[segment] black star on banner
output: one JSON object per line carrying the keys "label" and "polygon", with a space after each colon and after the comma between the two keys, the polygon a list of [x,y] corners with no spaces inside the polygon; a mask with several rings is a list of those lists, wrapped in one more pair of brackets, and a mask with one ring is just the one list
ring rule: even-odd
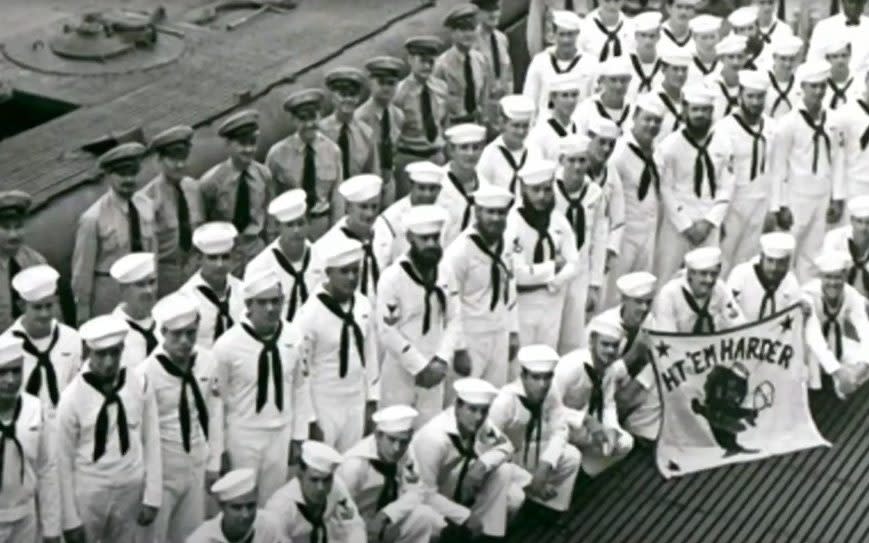
{"label": "black star on banner", "polygon": [[790,331],[792,328],[793,322],[793,318],[789,313],[779,324],[782,328],[781,332]]}
{"label": "black star on banner", "polygon": [[658,345],[654,346],[657,352],[657,357],[668,357],[669,353],[670,345],[660,341]]}

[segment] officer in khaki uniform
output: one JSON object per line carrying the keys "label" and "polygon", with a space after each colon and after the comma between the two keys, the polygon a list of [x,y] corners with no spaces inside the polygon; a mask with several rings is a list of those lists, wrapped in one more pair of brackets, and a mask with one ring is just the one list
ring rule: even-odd
{"label": "officer in khaki uniform", "polygon": [[191,266],[192,232],[203,221],[201,200],[196,181],[186,174],[187,163],[192,145],[193,129],[188,126],[178,125],[158,133],[149,144],[149,148],[156,156],[161,172],[139,191],[152,200],[155,212],[155,234],[158,246],[158,295],[162,297],[178,289],[192,272]]}
{"label": "officer in khaki uniform", "polygon": [[137,177],[146,148],[138,143],[124,143],[110,150],[99,158],[98,163],[102,175],[108,182],[109,190],[85,211],[79,219],[72,261],[72,288],[76,299],[78,322],[83,322],[94,316],[110,312],[120,299],[120,288],[109,275],[110,268],[119,257],[132,252],[156,252],[158,247],[155,231],[155,216],[153,202],[144,194],[136,192],[138,188]]}
{"label": "officer in khaki uniform", "polygon": [[308,238],[314,240],[318,238],[341,217],[337,186],[344,178],[341,167],[341,151],[337,144],[324,135],[319,128],[320,115],[324,94],[320,89],[304,89],[288,96],[283,105],[298,126],[298,130],[272,146],[267,155],[265,162],[273,177],[275,196],[294,188],[301,188],[306,192],[307,216],[309,225]]}
{"label": "officer in khaki uniform", "polygon": [[471,0],[479,9],[477,19],[477,35],[474,48],[482,53],[490,67],[492,78],[492,84],[490,88],[489,107],[485,113],[487,123],[494,127],[498,120],[498,100],[505,95],[512,94],[515,85],[514,78],[513,64],[510,54],[508,37],[498,27],[501,16],[501,0]]}
{"label": "officer in khaki uniform", "polygon": [[271,198],[272,177],[268,169],[262,164],[254,160],[259,136],[259,113],[252,110],[244,110],[229,117],[218,127],[218,134],[226,140],[230,155],[227,160],[214,166],[201,177],[198,185],[203,204],[205,221],[231,221],[239,233],[234,249],[234,274],[241,276],[247,262],[262,250],[268,233],[266,208]]}
{"label": "officer in khaki uniform", "polygon": [[11,284],[13,277],[21,270],[35,265],[45,263],[45,258],[35,250],[23,244],[22,235],[23,224],[31,203],[30,195],[21,191],[14,190],[0,192],[0,330],[6,330],[15,320],[21,314],[21,310],[18,306],[18,296]]}

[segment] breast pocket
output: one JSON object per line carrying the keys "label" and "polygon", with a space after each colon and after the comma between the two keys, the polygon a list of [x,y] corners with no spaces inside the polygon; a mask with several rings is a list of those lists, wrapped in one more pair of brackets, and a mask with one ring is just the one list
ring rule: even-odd
{"label": "breast pocket", "polygon": [[115,254],[126,250],[126,246],[128,238],[126,229],[118,228],[117,225],[111,225],[101,222],[98,231],[100,251],[106,254]]}

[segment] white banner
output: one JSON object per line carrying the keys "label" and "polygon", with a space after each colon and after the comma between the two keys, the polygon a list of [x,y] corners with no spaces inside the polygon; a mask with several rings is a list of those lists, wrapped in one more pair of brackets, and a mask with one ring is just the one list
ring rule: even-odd
{"label": "white banner", "polygon": [[746,462],[829,444],[818,431],[809,411],[803,336],[803,316],[799,306],[795,305],[761,321],[713,334],[684,334],[649,331],[655,370],[662,407],[662,424],[657,446],[657,465],[663,476],[669,478],[733,463]]}

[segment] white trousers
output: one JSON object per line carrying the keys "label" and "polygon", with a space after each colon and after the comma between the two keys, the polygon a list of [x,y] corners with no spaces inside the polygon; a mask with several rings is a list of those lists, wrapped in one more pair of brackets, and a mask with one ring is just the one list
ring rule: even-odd
{"label": "white trousers", "polygon": [[[552,471],[549,482],[556,490],[556,495],[548,500],[542,500],[532,495],[527,495],[528,499],[559,512],[566,511],[569,507],[576,479],[580,469],[582,456],[579,450],[572,445],[566,444],[562,453]],[[528,471],[533,473],[537,469],[535,445],[529,447],[529,462],[524,464],[524,452],[517,451],[514,457],[516,462]]]}
{"label": "white trousers", "polygon": [[361,390],[359,394],[347,395],[340,395],[328,394],[321,390],[315,390],[312,400],[317,418],[317,422],[323,433],[323,442],[343,453],[361,440],[363,436],[365,421],[365,410],[366,398]]}
{"label": "white trousers", "polygon": [[429,507],[425,505],[419,505],[406,516],[397,523],[398,531],[398,535],[393,543],[429,543],[432,539],[434,535],[439,533],[445,523],[440,515]]}
{"label": "white trousers", "polygon": [[35,507],[33,503],[30,512],[23,517],[13,521],[7,522],[0,522],[0,542],[9,543],[36,543],[43,540],[39,537],[38,520]]}
{"label": "white trousers", "polygon": [[589,285],[589,278],[587,274],[583,274],[566,284],[565,299],[561,315],[561,324],[557,351],[562,355],[586,345],[586,336],[585,329],[586,313],[585,309]]}
{"label": "white trousers", "polygon": [[816,276],[816,268],[813,261],[821,251],[826,230],[826,212],[830,199],[826,196],[807,197],[794,194],[791,198],[792,205],[791,210],[794,220],[792,232],[796,240],[795,255],[795,272],[800,283],[803,284]]}
{"label": "white trousers", "polygon": [[577,447],[582,452],[582,468],[590,477],[594,477],[616,464],[627,456],[633,448],[634,440],[630,434],[620,429],[618,435],[615,446],[612,451],[603,451],[600,444],[593,439],[591,430],[587,424],[578,427],[569,422],[569,442]]}
{"label": "white trousers", "polygon": [[724,235],[721,241],[722,258],[724,263],[722,271],[722,277],[727,277],[730,269],[737,264],[747,261],[759,253],[759,242],[766,216],[769,211],[769,201],[767,197],[762,195],[740,195],[738,188],[723,223]]}
{"label": "white trousers", "polygon": [[162,447],[161,452],[163,467],[163,488],[161,505],[155,520],[145,531],[145,540],[154,543],[183,543],[186,539],[205,519],[205,505],[206,501],[205,482],[206,463],[202,460],[196,459],[181,449]]}
{"label": "white trousers", "polygon": [[607,276],[607,282],[600,310],[608,309],[618,304],[620,295],[615,283],[618,278],[628,273],[640,271],[646,271],[651,272],[653,268],[653,259],[655,252],[658,220],[651,220],[640,225],[627,224],[624,230],[619,255],[615,258],[613,266]]}
{"label": "white trousers", "polygon": [[379,404],[379,408],[400,404],[412,406],[420,413],[414,422],[414,427],[418,428],[444,409],[444,382],[431,388],[416,387],[414,377],[400,363],[388,354],[384,360],[381,370],[381,382],[380,386],[381,394]]}
{"label": "white trousers", "polygon": [[[512,501],[515,502],[521,492],[520,488],[517,493],[513,483],[516,477],[517,465],[506,462],[490,472],[476,496],[471,507],[471,514],[481,521],[484,535],[495,537],[501,537],[505,536],[508,514],[508,507]],[[459,469],[457,465],[456,468],[450,471],[438,490],[452,500],[458,480]],[[513,490],[513,496],[511,501],[511,490]]]}
{"label": "white trousers", "polygon": [[509,332],[505,330],[498,330],[491,332],[466,332],[466,340],[468,353],[471,359],[471,376],[485,380],[499,388],[507,383],[509,372]]}
{"label": "white trousers", "polygon": [[254,429],[231,426],[227,428],[228,453],[231,469],[248,468],[255,470],[257,474],[257,503],[262,508],[275,491],[287,482],[289,472],[288,468],[291,433],[291,425],[286,425],[275,429]]}
{"label": "white trousers", "polygon": [[682,266],[684,257],[687,252],[699,247],[718,246],[720,239],[720,232],[719,228],[713,228],[705,240],[698,245],[692,245],[688,240],[666,216],[661,222],[656,244],[657,250],[654,273],[657,277],[660,285],[671,279]]}
{"label": "white trousers", "polygon": [[560,333],[562,314],[566,296],[566,285],[560,292],[550,293],[546,290],[518,294],[518,306],[520,327],[519,331],[520,345],[545,344],[557,350]]}
{"label": "white trousers", "polygon": [[114,484],[106,484],[102,481],[95,481],[87,477],[75,475],[75,497],[79,515],[89,543],[114,543],[141,538],[143,530],[137,523],[137,517],[142,502],[144,481]]}
{"label": "white trousers", "polygon": [[657,439],[660,429],[662,412],[658,392],[655,387],[649,389],[642,389],[636,397],[628,399],[618,395],[616,397],[620,414],[624,419],[622,425],[625,431],[632,435],[652,441]]}

